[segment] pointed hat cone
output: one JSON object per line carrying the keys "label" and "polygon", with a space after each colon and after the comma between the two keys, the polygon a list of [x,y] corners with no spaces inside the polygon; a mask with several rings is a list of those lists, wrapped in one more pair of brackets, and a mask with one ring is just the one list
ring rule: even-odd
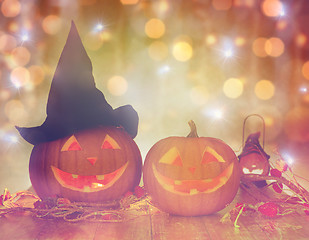
{"label": "pointed hat cone", "polygon": [[114,110],[107,102],[102,92],[96,88],[94,79],[92,73],[92,64],[85,50],[74,23],[72,22],[70,31],[65,45],[59,60],[50,89],[47,106],[47,115],[46,119],[42,125],[37,127],[27,128],[16,127],[25,140],[34,145],[43,142],[56,140],[72,134],[80,130],[92,128],[98,126],[122,126],[133,138],[137,135],[138,120],[138,116],[136,112],[130,105],[122,106]]}

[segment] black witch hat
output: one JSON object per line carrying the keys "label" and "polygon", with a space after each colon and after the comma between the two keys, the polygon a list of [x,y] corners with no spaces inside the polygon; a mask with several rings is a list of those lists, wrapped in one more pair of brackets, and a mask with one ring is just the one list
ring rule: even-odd
{"label": "black witch hat", "polygon": [[94,78],[92,74],[92,64],[82,43],[74,22],[72,22],[70,31],[65,45],[59,60],[50,89],[47,105],[47,118],[41,126],[26,128],[16,127],[23,138],[30,143],[34,145],[44,142],[56,140],[72,134],[80,130],[92,128],[98,126],[119,126],[124,128],[133,138],[137,135],[138,121],[138,116],[136,111],[129,105],[122,106],[114,110],[107,102],[102,92],[96,88]]}

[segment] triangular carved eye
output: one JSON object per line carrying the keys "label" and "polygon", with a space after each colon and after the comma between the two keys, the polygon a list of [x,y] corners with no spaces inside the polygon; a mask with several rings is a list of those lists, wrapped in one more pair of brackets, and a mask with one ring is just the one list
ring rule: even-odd
{"label": "triangular carved eye", "polygon": [[159,163],[163,163],[171,165],[182,166],[183,166],[182,160],[178,151],[176,147],[173,147],[164,155],[163,156],[159,161]]}
{"label": "triangular carved eye", "polygon": [[120,149],[120,146],[118,144],[111,136],[107,135],[106,136],[101,146],[101,149]]}
{"label": "triangular carved eye", "polygon": [[66,151],[79,151],[83,149],[81,147],[74,135],[72,135],[65,143],[62,148],[61,151],[61,152]]}
{"label": "triangular carved eye", "polygon": [[211,162],[225,162],[225,161],[222,157],[222,156],[217,153],[213,148],[207,146],[204,151],[202,160],[201,164],[204,165],[202,164],[207,164]]}

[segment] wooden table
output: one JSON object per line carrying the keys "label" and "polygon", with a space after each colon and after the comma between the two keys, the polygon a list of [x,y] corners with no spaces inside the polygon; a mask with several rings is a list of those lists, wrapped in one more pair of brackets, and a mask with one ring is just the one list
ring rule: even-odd
{"label": "wooden table", "polygon": [[241,239],[248,240],[252,239],[263,240],[291,239],[296,240],[309,239],[309,217],[304,214],[295,213],[274,218],[267,218],[257,214],[249,216],[240,215],[238,222],[239,228],[234,227],[233,222],[221,223],[220,220],[224,214],[228,212],[238,202],[243,202],[255,204],[257,200],[242,189],[240,189],[234,201],[225,209],[213,215],[198,217],[187,217],[171,216],[162,212],[143,213],[130,220],[122,222],[110,223],[92,222],[84,221],[75,223],[67,222],[61,219],[53,219],[47,220],[34,217],[30,214],[9,214],[0,218],[0,240],[51,240],[60,239],[69,240],[73,239],[90,240],[148,240],[206,240],[210,239],[215,240]]}

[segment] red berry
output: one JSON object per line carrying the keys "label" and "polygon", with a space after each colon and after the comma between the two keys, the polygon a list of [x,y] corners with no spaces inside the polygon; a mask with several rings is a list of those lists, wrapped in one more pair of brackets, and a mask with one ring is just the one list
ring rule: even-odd
{"label": "red berry", "polygon": [[259,205],[258,211],[262,214],[269,217],[273,217],[277,216],[278,212],[278,208],[277,204],[270,202],[266,202],[268,203],[265,203],[260,206]]}

